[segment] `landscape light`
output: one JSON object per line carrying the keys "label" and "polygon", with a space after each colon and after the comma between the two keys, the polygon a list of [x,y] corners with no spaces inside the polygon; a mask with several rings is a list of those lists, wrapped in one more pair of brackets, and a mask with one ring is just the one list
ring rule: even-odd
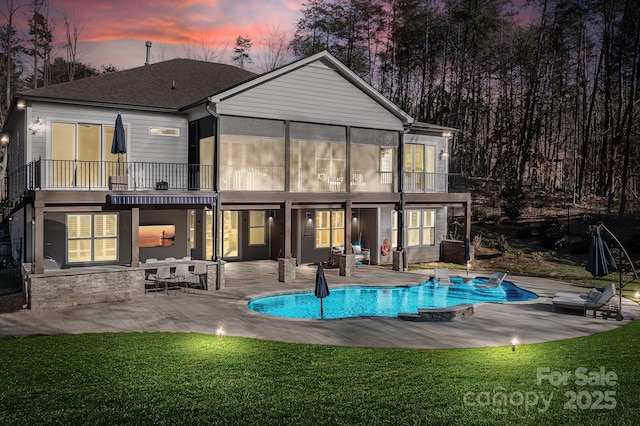
{"label": "landscape light", "polygon": [[222,340],[222,337],[224,333],[224,331],[222,327],[221,327],[217,329],[217,334],[220,340],[221,338]]}
{"label": "landscape light", "polygon": [[516,346],[519,342],[519,341],[515,336],[511,341],[512,348],[512,352],[515,352],[516,348]]}

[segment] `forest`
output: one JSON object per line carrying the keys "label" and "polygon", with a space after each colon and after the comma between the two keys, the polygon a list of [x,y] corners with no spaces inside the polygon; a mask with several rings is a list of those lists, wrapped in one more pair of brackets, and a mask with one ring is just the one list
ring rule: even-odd
{"label": "forest", "polygon": [[[286,35],[286,49],[277,53],[288,62],[326,49],[353,71],[417,120],[458,129],[450,143],[450,172],[462,174],[477,186],[491,183],[497,187],[560,194],[574,204],[590,196],[604,199],[608,210],[623,218],[629,202],[638,198],[640,116],[639,109],[640,6],[637,0],[307,0],[302,6],[294,33]],[[21,90],[116,70],[117,64],[94,69],[77,61],[78,24],[64,18],[65,38],[60,56],[52,57],[53,35],[44,13],[35,6],[24,38],[17,33],[14,14],[8,6],[1,10],[0,123],[4,120],[12,95]],[[249,52],[240,51],[248,61]],[[47,2],[35,0],[32,6]]]}

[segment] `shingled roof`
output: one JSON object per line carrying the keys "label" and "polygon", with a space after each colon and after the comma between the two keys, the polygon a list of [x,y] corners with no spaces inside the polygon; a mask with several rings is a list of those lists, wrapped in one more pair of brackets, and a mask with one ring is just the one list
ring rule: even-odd
{"label": "shingled roof", "polygon": [[142,108],[177,110],[190,106],[211,96],[254,78],[256,74],[230,65],[186,59],[174,59],[108,74],[100,75],[70,82],[21,92],[17,97],[66,101],[82,104],[110,104]]}

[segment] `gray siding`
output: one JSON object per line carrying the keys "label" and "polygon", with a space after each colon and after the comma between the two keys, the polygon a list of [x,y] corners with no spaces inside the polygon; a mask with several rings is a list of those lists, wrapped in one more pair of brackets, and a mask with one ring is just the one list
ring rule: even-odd
{"label": "gray siding", "polygon": [[285,119],[298,121],[394,130],[403,130],[402,121],[331,68],[318,61],[222,101],[218,106],[218,113],[229,115],[239,115],[266,118]]}
{"label": "gray siding", "polygon": [[[127,158],[128,162],[181,163],[187,163],[188,145],[188,123],[185,116],[139,111],[120,110],[124,124],[127,129]],[[118,110],[70,105],[63,106],[54,104],[34,103],[32,113],[33,118],[38,117],[46,121],[46,130],[32,137],[32,147],[29,160],[49,157],[50,131],[51,122],[81,122],[114,126]],[[180,128],[180,137],[148,135],[149,126]]]}

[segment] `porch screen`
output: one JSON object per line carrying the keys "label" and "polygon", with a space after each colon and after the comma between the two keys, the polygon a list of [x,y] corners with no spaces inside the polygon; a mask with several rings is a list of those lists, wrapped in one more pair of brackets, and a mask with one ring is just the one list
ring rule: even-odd
{"label": "porch screen", "polygon": [[291,147],[291,191],[302,192],[324,192],[345,191],[346,173],[346,128],[341,126],[334,126],[305,123],[291,123],[290,129]]}
{"label": "porch screen", "polygon": [[351,177],[351,192],[391,192],[395,190],[394,183],[396,179],[397,148],[399,143],[399,136],[397,132],[369,129],[351,128],[351,153],[350,157]]}
{"label": "porch screen", "polygon": [[283,121],[224,116],[220,118],[221,158],[220,164],[221,180],[221,190],[247,190],[258,191],[262,190],[279,191],[284,190],[284,164],[285,160],[284,125]]}

